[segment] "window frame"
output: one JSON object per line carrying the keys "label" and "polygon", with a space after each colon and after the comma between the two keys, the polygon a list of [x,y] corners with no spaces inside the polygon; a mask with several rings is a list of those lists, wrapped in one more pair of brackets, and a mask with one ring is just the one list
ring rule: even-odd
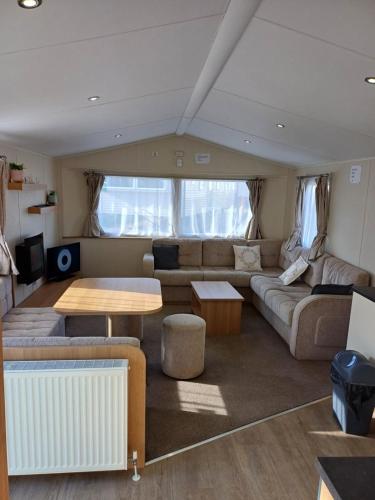
{"label": "window frame", "polygon": [[[139,179],[156,179],[171,182],[172,194],[171,198],[172,226],[172,230],[170,234],[159,233],[147,234],[117,234],[113,232],[104,232],[103,236],[111,238],[163,238],[161,237],[202,238],[206,236],[201,234],[195,235],[185,234],[179,230],[178,218],[180,217],[180,210],[183,202],[181,198],[181,186],[183,181],[216,182],[246,183],[246,179],[226,179],[221,178],[217,179],[196,177],[176,177],[136,175],[105,174],[105,177],[119,177],[133,180],[133,186],[108,186],[105,188],[108,192],[115,191],[129,192],[135,189],[139,191],[149,192],[153,190],[162,192],[165,188],[161,187],[150,188],[137,186]],[[245,234],[238,235],[234,234],[229,236],[219,235],[215,236],[207,235],[207,237],[220,239],[221,238],[244,238]],[[98,216],[100,224],[100,220],[101,214],[99,211],[100,203],[99,197]],[[249,221],[253,215],[249,206]]]}

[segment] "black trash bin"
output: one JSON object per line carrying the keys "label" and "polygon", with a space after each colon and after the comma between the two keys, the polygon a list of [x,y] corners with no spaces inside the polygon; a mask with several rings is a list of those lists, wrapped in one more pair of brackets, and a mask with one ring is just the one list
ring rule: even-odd
{"label": "black trash bin", "polygon": [[331,369],[331,379],[333,383],[333,412],[343,431],[349,434],[360,435],[365,435],[369,433],[369,429],[375,404],[375,363],[371,362],[359,352],[351,350],[348,350],[337,353],[332,362]]}

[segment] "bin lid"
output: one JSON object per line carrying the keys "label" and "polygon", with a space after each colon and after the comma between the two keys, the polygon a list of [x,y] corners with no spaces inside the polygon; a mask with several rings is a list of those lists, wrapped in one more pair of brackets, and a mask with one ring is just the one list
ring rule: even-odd
{"label": "bin lid", "polygon": [[353,350],[347,350],[337,353],[333,360],[332,365],[343,379],[346,382],[354,385],[373,386],[375,387],[375,363],[368,360],[365,356],[358,352]]}

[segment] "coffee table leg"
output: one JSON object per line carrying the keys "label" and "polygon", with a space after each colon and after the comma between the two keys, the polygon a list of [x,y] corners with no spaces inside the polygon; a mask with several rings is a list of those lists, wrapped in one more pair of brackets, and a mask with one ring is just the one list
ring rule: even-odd
{"label": "coffee table leg", "polygon": [[112,317],[109,315],[107,315],[106,318],[106,336],[108,337],[112,337]]}

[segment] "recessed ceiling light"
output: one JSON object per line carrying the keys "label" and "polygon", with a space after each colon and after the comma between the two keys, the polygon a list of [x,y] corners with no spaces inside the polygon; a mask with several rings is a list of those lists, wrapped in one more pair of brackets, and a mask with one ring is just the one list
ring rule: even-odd
{"label": "recessed ceiling light", "polygon": [[369,83],[370,84],[375,84],[375,77],[373,76],[371,77],[367,77],[365,78],[365,82]]}
{"label": "recessed ceiling light", "polygon": [[117,139],[122,137],[122,134],[115,134],[114,138],[115,137]]}
{"label": "recessed ceiling light", "polygon": [[87,100],[94,102],[92,101],[96,101],[100,99],[100,96],[92,96],[87,98],[89,99]]}
{"label": "recessed ceiling light", "polygon": [[247,139],[246,139],[243,141],[247,144],[250,144],[251,142],[251,140]]}
{"label": "recessed ceiling light", "polygon": [[276,123],[276,127],[279,128],[285,128],[285,124],[280,123]]}
{"label": "recessed ceiling light", "polygon": [[23,8],[28,9],[33,9],[38,7],[42,4],[42,0],[18,0],[18,5]]}

